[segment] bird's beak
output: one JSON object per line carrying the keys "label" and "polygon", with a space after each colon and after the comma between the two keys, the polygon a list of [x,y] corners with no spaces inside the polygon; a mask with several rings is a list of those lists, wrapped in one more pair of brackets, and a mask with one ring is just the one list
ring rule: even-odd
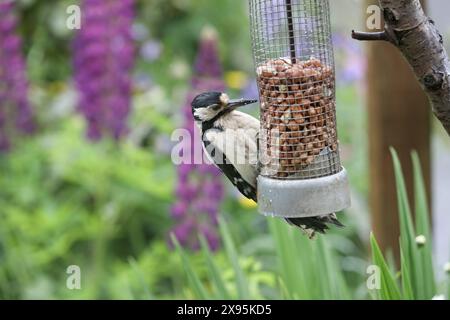
{"label": "bird's beak", "polygon": [[258,101],[256,100],[255,100],[237,99],[233,100],[230,100],[227,105],[228,108],[233,110],[239,107],[244,106],[250,104],[256,103]]}

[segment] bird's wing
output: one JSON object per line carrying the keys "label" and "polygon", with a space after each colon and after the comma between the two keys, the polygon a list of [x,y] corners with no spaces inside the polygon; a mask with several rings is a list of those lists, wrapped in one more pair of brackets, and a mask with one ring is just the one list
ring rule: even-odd
{"label": "bird's wing", "polygon": [[257,131],[247,128],[245,129],[226,129],[222,130],[218,129],[211,129],[206,131],[203,138],[204,142],[205,151],[209,154],[213,161],[236,187],[247,197],[256,200],[256,181],[258,173],[257,168],[257,143],[256,141]]}
{"label": "bird's wing", "polygon": [[227,120],[235,123],[234,124],[234,125],[239,128],[248,128],[252,130],[254,130],[255,133],[259,132],[260,125],[260,121],[254,117],[246,113],[238,111],[234,111],[230,116],[232,116]]}

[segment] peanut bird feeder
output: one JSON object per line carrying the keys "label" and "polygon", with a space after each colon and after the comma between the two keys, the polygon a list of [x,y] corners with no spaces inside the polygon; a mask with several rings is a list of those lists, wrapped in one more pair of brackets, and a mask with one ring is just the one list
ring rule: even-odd
{"label": "peanut bird feeder", "polygon": [[336,126],[334,58],[331,38],[329,4],[328,0],[249,0],[250,8],[251,33],[261,108],[260,113],[259,154],[260,174],[258,178],[258,201],[261,214],[285,217],[309,217],[327,214],[339,211],[350,206],[349,188],[346,170],[340,164]]}

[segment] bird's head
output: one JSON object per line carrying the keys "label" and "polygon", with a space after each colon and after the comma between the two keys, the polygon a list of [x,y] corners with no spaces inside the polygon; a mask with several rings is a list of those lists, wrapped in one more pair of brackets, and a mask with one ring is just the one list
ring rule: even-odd
{"label": "bird's head", "polygon": [[196,96],[191,103],[193,116],[196,121],[201,122],[209,121],[220,117],[234,110],[239,107],[257,102],[257,100],[250,100],[242,99],[230,100],[226,93],[218,92],[206,92]]}

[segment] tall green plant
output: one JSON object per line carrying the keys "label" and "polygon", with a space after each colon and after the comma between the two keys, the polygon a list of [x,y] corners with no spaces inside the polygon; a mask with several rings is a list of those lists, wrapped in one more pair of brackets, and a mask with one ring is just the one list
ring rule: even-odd
{"label": "tall green plant", "polygon": [[277,256],[278,267],[277,272],[288,294],[287,298],[300,299],[346,299],[350,298],[350,291],[345,280],[337,259],[324,237],[319,237],[314,241],[310,240],[295,229],[291,228],[285,226],[284,222],[278,219],[271,219],[269,222],[270,229],[274,239]]}
{"label": "tall green plant", "polygon": [[[273,238],[277,264],[272,274],[278,284],[276,298],[297,299],[348,299],[352,297],[335,254],[331,249],[324,238],[318,238],[313,242],[299,232],[278,219],[269,219],[269,227]],[[227,223],[221,218],[220,223],[221,234],[227,256],[234,274],[233,290],[226,284],[220,271],[203,239],[201,239],[202,251],[208,271],[208,278],[202,283],[197,273],[190,263],[188,256],[176,242],[176,248],[181,258],[189,285],[192,296],[199,299],[259,299],[265,295],[250,289],[251,284],[248,276],[241,265],[237,249],[232,239]]]}
{"label": "tall green plant", "polygon": [[397,154],[395,150],[391,148],[396,182],[400,228],[400,247],[401,261],[400,272],[401,284],[398,283],[394,274],[389,269],[374,237],[371,238],[371,244],[373,256],[373,262],[380,268],[381,274],[381,287],[377,295],[380,299],[430,299],[437,294],[436,283],[432,261],[432,251],[431,236],[428,207],[423,178],[419,158],[416,152],[412,153],[414,180],[415,220],[413,220],[401,165]]}

